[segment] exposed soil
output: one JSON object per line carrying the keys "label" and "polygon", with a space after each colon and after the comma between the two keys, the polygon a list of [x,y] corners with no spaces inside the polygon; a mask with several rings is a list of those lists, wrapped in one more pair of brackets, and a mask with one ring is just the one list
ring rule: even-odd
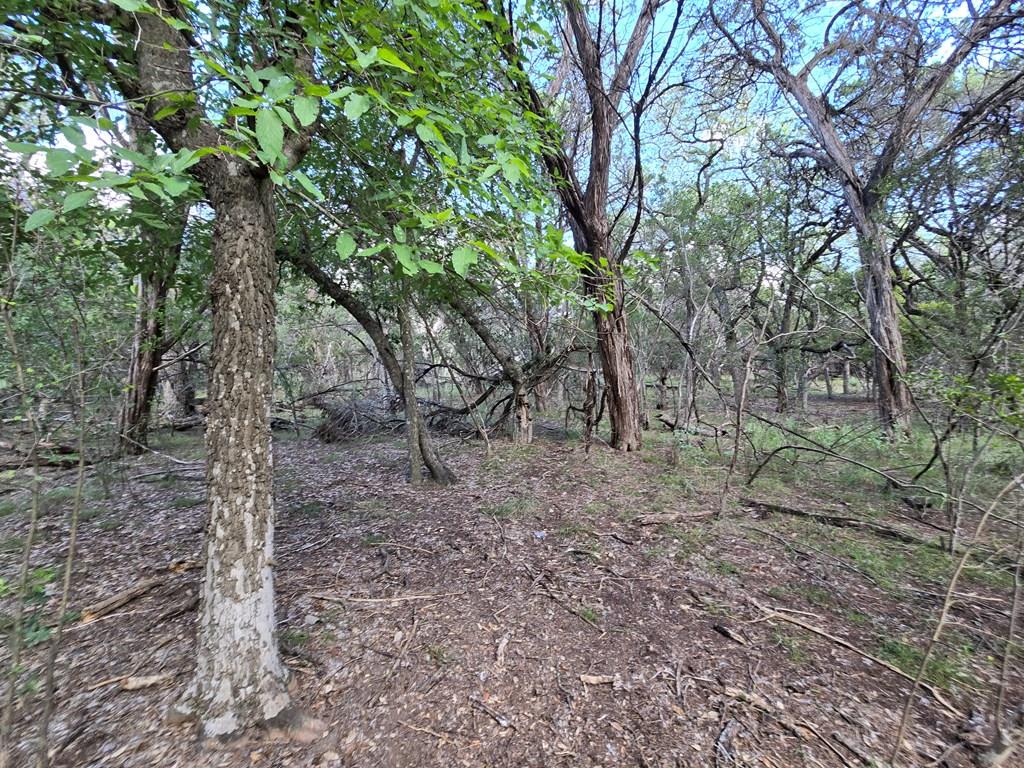
{"label": "exposed soil", "polygon": [[[489,459],[477,443],[447,442],[442,448],[461,480],[453,489],[409,488],[401,439],[329,446],[281,434],[275,449],[278,500],[277,589],[281,641],[301,705],[331,726],[328,737],[311,745],[260,739],[214,751],[199,748],[188,726],[168,724],[164,716],[192,673],[194,609],[204,512],[200,464],[185,467],[152,455],[128,466],[107,500],[87,501],[71,603],[78,610],[151,577],[162,579],[153,589],[94,622],[70,624],[59,656],[57,706],[50,737],[56,766],[769,766],[845,766],[887,759],[909,683],[896,673],[778,615],[818,628],[896,666],[921,643],[940,602],[942,569],[904,543],[783,515],[767,516],[730,500],[718,520],[721,465],[669,467],[667,449],[657,446],[638,456],[547,441],[523,449],[500,443]],[[972,709],[987,711],[1010,603],[1007,590],[981,578],[965,583],[944,665],[930,677],[958,716],[919,689],[904,763],[966,765],[972,736],[963,728]],[[58,569],[65,551],[66,515],[47,514],[33,565]],[[2,575],[12,584],[18,556],[10,542],[26,533],[23,514],[0,518]],[[17,735],[26,749],[42,697],[28,692],[19,697]],[[790,487],[782,500],[820,510],[809,488]],[[31,647],[23,683],[40,670],[47,643]],[[1018,656],[1012,671],[1010,703],[1021,702],[1024,680]],[[41,612],[55,610],[59,578],[46,586]],[[200,458],[176,436],[175,454]],[[126,691],[125,677],[149,685]],[[906,527],[927,539],[935,531]],[[873,557],[894,569],[887,577]]]}

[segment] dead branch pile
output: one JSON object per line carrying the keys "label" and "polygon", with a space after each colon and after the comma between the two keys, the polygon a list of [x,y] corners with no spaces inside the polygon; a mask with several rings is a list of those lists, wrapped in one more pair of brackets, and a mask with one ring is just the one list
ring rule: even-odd
{"label": "dead branch pile", "polygon": [[323,414],[323,418],[314,430],[314,436],[321,441],[328,443],[342,442],[366,435],[395,431],[404,427],[405,419],[401,412],[401,403],[394,398],[375,397],[341,401],[324,399],[316,399],[315,404]]}

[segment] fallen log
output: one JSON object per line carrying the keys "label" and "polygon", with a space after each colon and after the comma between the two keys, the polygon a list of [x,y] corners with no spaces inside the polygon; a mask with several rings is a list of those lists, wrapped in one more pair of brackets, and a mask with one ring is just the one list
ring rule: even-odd
{"label": "fallen log", "polygon": [[776,513],[805,518],[836,527],[848,528],[867,531],[883,537],[918,546],[927,546],[946,551],[939,543],[920,538],[905,531],[878,523],[861,519],[836,515],[812,512],[765,501],[741,497],[740,501],[743,506],[765,513]]}

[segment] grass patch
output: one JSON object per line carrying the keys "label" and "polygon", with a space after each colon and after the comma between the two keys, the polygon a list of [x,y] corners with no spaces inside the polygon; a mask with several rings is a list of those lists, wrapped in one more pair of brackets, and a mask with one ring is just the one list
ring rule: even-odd
{"label": "grass patch", "polygon": [[536,508],[536,503],[534,499],[524,496],[514,496],[493,505],[482,507],[481,511],[485,514],[489,515],[497,519],[516,519],[525,517],[534,512]]}
{"label": "grass patch", "polygon": [[280,634],[280,641],[284,649],[297,649],[309,643],[311,638],[309,633],[298,629],[285,629]]}
{"label": "grass patch", "polygon": [[6,517],[20,512],[27,511],[29,507],[29,503],[23,502],[20,500],[9,499],[0,501],[0,518]]}
{"label": "grass patch", "polygon": [[442,667],[451,664],[455,659],[449,650],[444,646],[439,644],[430,644],[425,647],[425,651],[430,662],[437,667]]}
{"label": "grass patch", "polygon": [[182,496],[172,499],[170,505],[172,509],[187,509],[199,506],[205,503],[205,499],[199,497]]}
{"label": "grass patch", "polygon": [[801,584],[792,588],[792,592],[799,595],[811,605],[822,607],[828,606],[834,603],[834,595],[828,590],[815,585],[809,585]]}
{"label": "grass patch", "polygon": [[802,640],[798,637],[790,634],[778,628],[773,630],[773,639],[778,647],[784,650],[789,661],[796,666],[800,666],[808,662],[811,657]]}
{"label": "grass patch", "polygon": [[557,534],[562,536],[573,537],[588,536],[593,535],[593,530],[587,525],[577,522],[572,522],[562,526],[557,530]]}
{"label": "grass patch", "polygon": [[308,517],[316,517],[322,515],[324,511],[324,506],[320,501],[312,500],[295,505],[288,510],[290,514],[297,516]]}
{"label": "grass patch", "polygon": [[662,486],[675,492],[688,496],[692,495],[695,490],[695,486],[691,478],[677,472],[665,472],[656,477],[656,482]]}
{"label": "grass patch", "polygon": [[709,569],[723,575],[732,576],[737,576],[742,573],[742,569],[737,565],[725,559],[715,559],[709,561],[708,566]]}
{"label": "grass patch", "polygon": [[600,611],[596,608],[591,606],[583,605],[577,609],[576,614],[582,619],[592,624],[596,624],[600,622],[602,615]]}
{"label": "grass patch", "polygon": [[[966,643],[960,643],[954,648],[936,648],[926,666],[924,678],[931,684],[947,689],[952,685],[958,683],[970,683],[972,679],[965,669],[965,663],[974,653],[973,645]],[[881,642],[878,648],[879,657],[889,662],[909,675],[916,675],[924,657],[923,649],[901,639],[887,638]]]}

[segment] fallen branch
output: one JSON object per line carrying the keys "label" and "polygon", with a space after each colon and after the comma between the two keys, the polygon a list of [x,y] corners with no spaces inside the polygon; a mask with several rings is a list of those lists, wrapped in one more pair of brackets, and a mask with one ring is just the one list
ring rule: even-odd
{"label": "fallen branch", "polygon": [[415,595],[408,595],[380,598],[363,598],[347,596],[336,596],[320,594],[311,594],[312,598],[329,602],[342,603],[352,602],[359,603],[382,603],[423,600],[432,600],[461,595],[463,593],[455,592],[448,593]]}
{"label": "fallen branch", "polygon": [[862,519],[812,512],[769,502],[747,498],[740,498],[741,504],[749,508],[768,513],[776,513],[805,518],[836,527],[848,528],[867,531],[883,537],[918,546],[926,546],[945,551],[938,543],[923,539],[898,529]]}
{"label": "fallen branch", "polygon": [[116,594],[83,609],[81,613],[81,624],[88,624],[112,612],[143,595],[164,582],[164,577],[154,577],[140,581],[135,585]]}
{"label": "fallen branch", "polygon": [[[869,660],[909,682],[914,683],[915,678],[894,665],[855,646],[849,642],[813,625],[807,623],[793,616],[787,615],[777,610],[762,605],[751,599],[752,604],[764,613],[767,620],[780,620],[800,627],[810,632],[828,640]],[[936,688],[928,683],[922,681],[918,684],[926,691],[952,716],[959,719],[964,720],[967,716],[946,700]]]}

